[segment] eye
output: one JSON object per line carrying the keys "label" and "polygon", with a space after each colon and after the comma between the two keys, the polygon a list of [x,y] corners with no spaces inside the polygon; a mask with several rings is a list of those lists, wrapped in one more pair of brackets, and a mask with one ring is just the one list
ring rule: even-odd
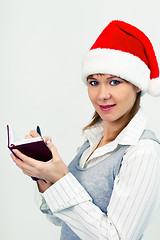
{"label": "eye", "polygon": [[88,83],[92,86],[97,86],[99,83],[96,81],[91,81]]}
{"label": "eye", "polygon": [[118,80],[113,80],[109,83],[113,86],[115,86],[120,84],[121,82]]}

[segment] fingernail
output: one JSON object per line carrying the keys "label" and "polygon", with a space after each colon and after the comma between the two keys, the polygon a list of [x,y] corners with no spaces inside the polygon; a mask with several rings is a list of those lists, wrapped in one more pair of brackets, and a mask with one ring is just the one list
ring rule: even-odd
{"label": "fingernail", "polygon": [[47,142],[48,147],[49,146],[53,145],[52,144],[52,143],[49,139]]}
{"label": "fingernail", "polygon": [[18,150],[16,149],[13,150],[14,155],[18,156],[16,155],[18,155]]}

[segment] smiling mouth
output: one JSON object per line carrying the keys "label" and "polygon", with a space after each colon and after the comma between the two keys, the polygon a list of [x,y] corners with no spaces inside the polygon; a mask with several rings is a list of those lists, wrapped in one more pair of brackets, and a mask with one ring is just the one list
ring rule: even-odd
{"label": "smiling mouth", "polygon": [[100,109],[103,111],[108,111],[112,109],[116,104],[111,104],[113,105],[99,105]]}

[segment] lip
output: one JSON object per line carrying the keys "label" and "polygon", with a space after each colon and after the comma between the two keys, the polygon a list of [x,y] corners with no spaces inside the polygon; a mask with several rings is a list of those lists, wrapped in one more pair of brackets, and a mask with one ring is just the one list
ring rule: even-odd
{"label": "lip", "polygon": [[117,104],[114,104],[110,105],[99,105],[100,109],[103,111],[109,111],[115,107],[116,105]]}

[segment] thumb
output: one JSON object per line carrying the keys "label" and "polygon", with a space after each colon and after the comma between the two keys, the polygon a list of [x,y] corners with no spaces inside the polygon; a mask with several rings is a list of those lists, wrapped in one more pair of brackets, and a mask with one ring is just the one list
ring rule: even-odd
{"label": "thumb", "polygon": [[51,141],[47,141],[47,145],[50,150],[51,150],[53,158],[55,159],[56,157],[56,159],[60,158],[60,156],[58,152],[56,147],[55,147]]}

